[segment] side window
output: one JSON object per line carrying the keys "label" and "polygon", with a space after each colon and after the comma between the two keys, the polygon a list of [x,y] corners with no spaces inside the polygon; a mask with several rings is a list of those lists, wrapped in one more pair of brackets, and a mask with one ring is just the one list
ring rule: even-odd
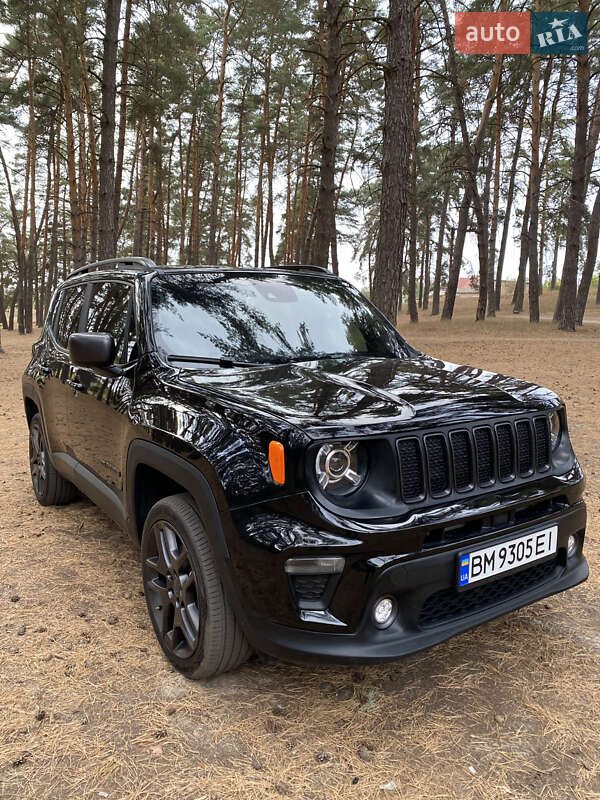
{"label": "side window", "polygon": [[[107,283],[93,283],[88,313],[87,328],[88,332],[109,333],[114,337],[116,346],[116,363],[128,362],[135,339],[129,331],[133,324],[133,316],[130,312],[130,287],[122,283]],[[126,341],[128,339],[127,354],[123,355]]]}
{"label": "side window", "polygon": [[59,344],[66,349],[68,345],[69,336],[79,330],[80,321],[87,285],[81,284],[65,290],[61,299],[58,314],[55,321],[54,329],[56,338]]}

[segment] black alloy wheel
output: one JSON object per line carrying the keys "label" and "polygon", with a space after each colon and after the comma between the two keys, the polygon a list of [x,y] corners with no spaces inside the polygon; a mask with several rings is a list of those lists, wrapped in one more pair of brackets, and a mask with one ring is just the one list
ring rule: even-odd
{"label": "black alloy wheel", "polygon": [[29,441],[29,454],[31,477],[33,486],[36,496],[43,496],[46,488],[47,476],[47,456],[43,432],[39,423],[31,426]]}
{"label": "black alloy wheel", "polygon": [[29,437],[29,459],[32,484],[37,500],[43,505],[61,505],[67,503],[77,496],[77,490],[74,485],[60,475],[52,464],[40,413],[35,413],[31,419]]}
{"label": "black alloy wheel", "polygon": [[163,498],[153,505],[145,520],[141,543],[142,577],[148,610],[156,636],[168,660],[189,679],[208,678],[235,668],[247,660],[252,651],[226,597],[203,519],[190,495],[178,494]]}
{"label": "black alloy wheel", "polygon": [[177,658],[187,659],[194,653],[201,638],[203,624],[206,617],[206,602],[185,545],[181,537],[166,520],[159,520],[152,525],[143,563],[143,578],[149,609],[155,629],[160,632],[165,647]]}

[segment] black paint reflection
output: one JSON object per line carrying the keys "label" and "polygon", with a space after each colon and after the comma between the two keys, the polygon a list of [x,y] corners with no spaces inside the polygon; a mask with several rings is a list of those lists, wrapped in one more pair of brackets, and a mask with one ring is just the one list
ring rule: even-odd
{"label": "black paint reflection", "polygon": [[154,333],[158,347],[167,354],[224,358],[247,362],[266,363],[316,358],[332,354],[374,355],[384,357],[403,357],[409,350],[399,335],[380,314],[366,303],[359,292],[341,282],[322,277],[283,275],[271,276],[181,273],[174,275],[158,275],[152,281],[152,298]]}

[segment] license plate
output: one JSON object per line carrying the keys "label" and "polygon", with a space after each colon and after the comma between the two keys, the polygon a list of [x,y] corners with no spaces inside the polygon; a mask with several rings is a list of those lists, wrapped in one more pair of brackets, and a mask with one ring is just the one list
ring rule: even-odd
{"label": "license plate", "polygon": [[511,540],[467,553],[459,554],[459,568],[458,583],[459,587],[466,587],[483,580],[545,558],[555,553],[557,549],[558,525]]}

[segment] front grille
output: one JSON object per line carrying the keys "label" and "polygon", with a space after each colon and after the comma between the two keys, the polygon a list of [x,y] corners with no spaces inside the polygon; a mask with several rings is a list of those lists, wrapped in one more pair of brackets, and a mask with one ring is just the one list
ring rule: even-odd
{"label": "front grille", "polygon": [[500,603],[510,598],[515,597],[548,580],[552,577],[558,562],[554,559],[479,586],[475,586],[460,593],[454,588],[446,589],[432,594],[423,604],[419,619],[419,628],[428,628],[475,613],[489,607]]}
{"label": "front grille", "polygon": [[407,503],[414,503],[429,498],[438,498],[453,492],[467,492],[477,487],[489,487],[496,482],[507,483],[547,470],[550,465],[550,436],[547,416],[537,416],[532,419],[520,419],[516,421],[502,421],[495,424],[459,428],[444,432],[426,432],[422,435],[416,433],[399,439],[397,443],[399,466],[401,499]]}

